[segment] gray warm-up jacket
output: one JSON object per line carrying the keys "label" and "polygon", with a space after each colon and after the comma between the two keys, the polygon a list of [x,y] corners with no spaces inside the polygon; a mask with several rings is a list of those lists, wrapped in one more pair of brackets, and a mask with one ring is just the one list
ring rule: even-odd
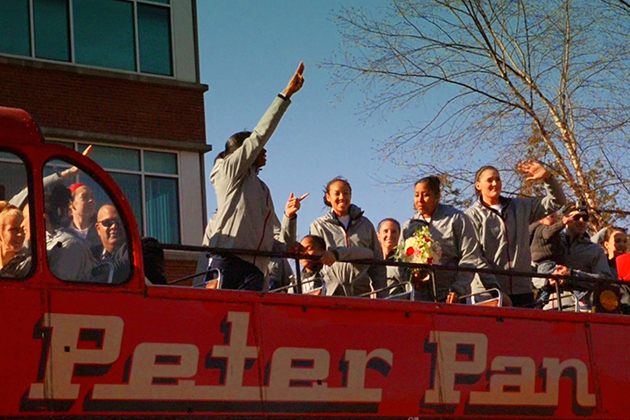
{"label": "gray warm-up jacket", "polygon": [[[355,249],[355,254],[352,248],[361,247],[372,250],[374,259],[382,260],[382,251],[373,225],[363,214],[360,208],[352,204],[349,211],[350,221],[347,231],[332,210],[323,216],[313,221],[310,227],[310,234],[322,237],[326,243],[328,251],[343,247],[347,247],[348,256],[343,259],[361,259],[364,254],[362,250]],[[361,274],[355,277],[352,287],[354,293],[359,294],[370,292],[370,282],[373,289],[377,290],[386,287],[386,266],[370,266],[354,265],[361,270]]]}
{"label": "gray warm-up jacket", "polygon": [[[271,251],[277,241],[291,246],[296,240],[296,217],[290,218],[284,217],[281,225],[275,213],[274,207],[269,189],[258,176],[258,170],[253,164],[273,133],[291,101],[280,98],[276,98],[253,131],[251,136],[244,141],[243,145],[225,158],[217,158],[209,178],[217,195],[217,211],[208,224],[203,241],[203,246]],[[266,273],[269,258],[258,256],[244,256],[239,257],[256,265],[262,273]]]}
{"label": "gray warm-up jacket", "polygon": [[[320,276],[325,283],[326,296],[354,296],[358,294],[354,290],[354,282],[356,278],[362,274],[361,266],[347,262],[343,262],[337,261],[330,266],[322,265],[317,271],[316,276]],[[373,259],[373,251],[369,249],[361,247],[338,247],[336,249],[340,260],[346,261],[354,259]]]}
{"label": "gray warm-up jacket", "polygon": [[[29,191],[27,186],[17,194],[10,199],[9,203],[21,209],[28,203],[28,199]],[[64,186],[66,182],[61,176],[60,173],[54,173],[43,178],[43,183],[44,189],[49,187],[58,182],[64,182]]]}
{"label": "gray warm-up jacket", "polygon": [[611,279],[613,278],[606,254],[601,246],[592,242],[587,234],[582,235],[572,239],[569,236],[566,231],[562,233],[562,240],[567,246],[566,266],[573,270],[573,275],[584,278],[604,278]]}
{"label": "gray warm-up jacket", "polygon": [[[561,185],[552,177],[544,183],[546,193],[546,197],[526,198],[508,198],[501,196],[500,201],[503,207],[500,213],[488,206],[480,198],[465,212],[470,218],[477,233],[485,259],[493,269],[532,272],[528,229],[530,224],[563,206],[566,200]],[[501,276],[496,276],[503,291],[510,295],[514,295],[531,293],[533,289],[531,277]]]}
{"label": "gray warm-up jacket", "polygon": [[[440,246],[441,255],[437,264],[449,267],[461,267],[487,269],[491,268],[483,259],[480,245],[471,221],[464,213],[449,205],[439,204],[432,216],[431,222],[427,223],[421,214],[417,213],[410,219],[405,222],[402,228],[400,243],[401,245],[419,229],[428,224],[432,239]],[[462,296],[470,293],[474,273],[470,272],[440,271],[436,269],[435,276],[438,301],[445,301],[449,292],[453,291]],[[496,279],[490,274],[481,274],[480,278],[486,289],[497,287]]]}

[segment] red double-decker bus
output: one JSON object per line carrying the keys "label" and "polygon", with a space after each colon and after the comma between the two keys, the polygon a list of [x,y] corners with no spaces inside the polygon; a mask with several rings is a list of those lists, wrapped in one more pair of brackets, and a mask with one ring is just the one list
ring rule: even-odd
{"label": "red double-decker bus", "polygon": [[[97,164],[73,150],[44,141],[36,124],[25,111],[0,107],[0,183],[4,197],[23,213],[26,233],[22,270],[0,271],[0,397],[0,417],[61,419],[150,418],[369,418],[430,419],[454,418],[537,419],[621,419],[630,417],[630,408],[624,389],[630,378],[626,357],[630,318],[618,315],[548,311],[465,305],[451,305],[377,299],[363,299],[199,289],[177,285],[152,285],[145,280],[140,238],[132,210],[116,184]],[[81,272],[81,255],[55,233],[45,190],[53,182],[66,184],[79,182],[91,188],[100,207],[106,205],[117,212],[113,222],[124,230],[119,239],[126,248],[126,270],[112,271],[112,264],[99,264]]]}

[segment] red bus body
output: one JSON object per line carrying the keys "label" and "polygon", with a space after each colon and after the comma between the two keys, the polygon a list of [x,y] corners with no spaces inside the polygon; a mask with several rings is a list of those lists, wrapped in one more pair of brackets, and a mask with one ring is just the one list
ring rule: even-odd
{"label": "red bus body", "polygon": [[[630,418],[630,403],[624,388],[630,381],[630,369],[626,355],[630,341],[630,318],[624,316],[433,304],[413,302],[194,289],[189,287],[145,285],[140,239],[130,207],[110,177],[96,163],[65,147],[44,143],[35,123],[24,111],[0,108],[0,149],[20,156],[26,164],[36,218],[33,233],[34,274],[25,280],[0,279],[0,417],[5,418],[328,418],[384,418],[611,419]],[[134,268],[130,282],[114,286],[59,281],[48,271],[44,238],[42,168],[51,157],[67,157],[100,181],[116,200],[129,232]]]}

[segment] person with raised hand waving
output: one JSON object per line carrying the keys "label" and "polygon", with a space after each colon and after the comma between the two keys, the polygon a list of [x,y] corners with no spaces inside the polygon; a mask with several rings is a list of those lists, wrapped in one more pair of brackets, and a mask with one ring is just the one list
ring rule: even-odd
{"label": "person with raised hand waving", "polygon": [[[260,251],[273,251],[278,242],[291,246],[296,243],[296,234],[297,230],[296,213],[300,206],[301,197],[292,196],[288,201],[281,224],[276,215],[269,188],[258,176],[260,170],[266,163],[266,145],[291,102],[291,97],[302,88],[304,81],[304,64],[300,63],[296,71],[283,91],[274,100],[253,131],[237,132],[226,141],[225,149],[216,158],[210,177],[217,199],[217,211],[207,226],[202,245],[218,248],[246,249]],[[223,279],[222,288],[259,291],[263,289],[265,275],[270,257],[226,254],[224,255],[210,254],[209,268],[216,268],[221,272]]]}

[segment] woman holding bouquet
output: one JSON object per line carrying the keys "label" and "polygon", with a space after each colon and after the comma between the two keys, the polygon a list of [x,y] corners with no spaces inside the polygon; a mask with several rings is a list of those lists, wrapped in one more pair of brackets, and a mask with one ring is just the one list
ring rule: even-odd
{"label": "woman holding bouquet", "polygon": [[[527,176],[526,181],[543,180],[547,193],[545,197],[525,198],[508,198],[501,195],[502,187],[500,175],[497,169],[491,166],[484,166],[478,170],[475,179],[475,188],[479,198],[466,212],[472,221],[480,241],[483,254],[487,262],[495,269],[525,272],[531,271],[531,260],[528,225],[555,211],[565,204],[566,199],[561,187],[549,171],[540,162],[526,161],[518,164],[518,169]],[[534,307],[532,278],[500,275],[497,279],[502,289],[511,299],[515,307]]]}
{"label": "woman holding bouquet", "polygon": [[[357,206],[351,203],[351,188],[349,182],[343,178],[337,177],[326,184],[324,199],[325,205],[332,208],[327,214],[313,221],[310,227],[310,234],[322,237],[326,243],[327,250],[332,251],[326,254],[327,258],[322,260],[323,264],[331,265],[336,260],[335,251],[338,247],[345,247],[352,254],[352,249],[361,247],[370,249],[373,253],[375,259],[382,259],[382,251],[373,224],[363,215],[363,211]],[[361,267],[357,265],[362,271],[352,282],[352,289],[350,294],[356,296],[386,287],[386,266],[369,266]],[[364,253],[357,249],[359,255]]]}
{"label": "woman holding bouquet", "polygon": [[[485,269],[489,268],[481,256],[481,249],[472,224],[464,213],[451,206],[440,203],[441,194],[439,177],[429,176],[419,180],[415,185],[414,205],[417,211],[415,215],[403,224],[400,246],[404,247],[405,241],[422,232],[425,227],[425,236],[431,236],[421,240],[428,241],[435,241],[437,258],[426,263],[436,263],[443,266]],[[440,302],[455,303],[458,297],[469,294],[474,276],[473,272],[435,271],[436,294],[435,299]],[[432,285],[427,281],[416,285],[416,300],[427,301],[434,301]],[[480,278],[486,288],[498,287],[493,275],[481,274]],[[410,275],[407,269],[405,274],[401,277]]]}

